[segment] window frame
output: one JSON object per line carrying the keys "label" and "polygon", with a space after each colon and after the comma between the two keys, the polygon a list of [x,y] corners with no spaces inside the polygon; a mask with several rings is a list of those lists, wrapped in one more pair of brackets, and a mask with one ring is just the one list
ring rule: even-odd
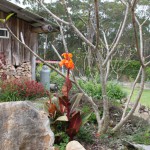
{"label": "window frame", "polygon": [[0,35],[0,39],[9,39],[10,35],[9,36],[9,31],[6,29],[8,28],[0,28],[0,31],[8,32],[7,33],[8,34],[4,33],[7,35],[1,36]]}

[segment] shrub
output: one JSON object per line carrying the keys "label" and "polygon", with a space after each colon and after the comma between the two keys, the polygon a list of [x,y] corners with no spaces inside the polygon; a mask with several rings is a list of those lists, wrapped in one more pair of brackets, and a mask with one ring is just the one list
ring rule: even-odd
{"label": "shrub", "polygon": [[101,99],[102,93],[101,88],[101,84],[97,83],[93,83],[93,81],[87,81],[85,82],[81,80],[78,81],[80,86],[91,96],[94,98],[99,99]]}
{"label": "shrub", "polygon": [[25,100],[29,100],[45,96],[48,94],[48,91],[45,90],[43,85],[42,84],[32,80],[26,80],[14,79],[16,80],[3,81],[1,84],[1,93],[0,97],[1,101],[10,101]]}
{"label": "shrub", "polygon": [[120,86],[116,84],[110,83],[109,85],[108,83],[107,90],[107,91],[109,99],[113,99],[120,100],[125,97],[126,97],[126,93],[122,91],[121,87]]}
{"label": "shrub", "polygon": [[[100,99],[102,98],[102,94],[101,85],[100,83],[93,83],[93,81],[87,81],[85,82],[81,80],[79,80],[79,85],[91,96],[96,99]],[[125,97],[126,97],[126,93],[124,93],[119,85],[111,83],[109,83],[107,87],[107,92],[109,99],[113,100],[115,99],[120,100]]]}

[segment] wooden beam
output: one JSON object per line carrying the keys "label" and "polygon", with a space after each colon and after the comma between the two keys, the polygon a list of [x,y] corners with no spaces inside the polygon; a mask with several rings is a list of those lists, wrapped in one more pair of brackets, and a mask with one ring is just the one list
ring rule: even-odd
{"label": "wooden beam", "polygon": [[59,27],[53,27],[50,25],[43,25],[45,26],[37,27],[32,27],[31,32],[40,33],[48,33],[55,32],[59,32]]}

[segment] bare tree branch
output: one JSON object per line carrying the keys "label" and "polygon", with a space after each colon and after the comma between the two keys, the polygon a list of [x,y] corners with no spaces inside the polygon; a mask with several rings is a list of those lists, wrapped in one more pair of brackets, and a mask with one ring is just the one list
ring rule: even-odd
{"label": "bare tree branch", "polygon": [[[110,65],[111,61],[110,59],[107,63],[106,69],[105,82],[107,81],[110,70]],[[102,30],[103,35],[105,44],[106,46],[107,51],[106,55],[110,54],[109,53],[109,49],[108,40],[107,40],[105,32]]]}
{"label": "bare tree branch", "polygon": [[60,60],[62,60],[62,58],[58,52],[58,51],[53,44],[51,44],[54,51],[56,53]]}
{"label": "bare tree branch", "polygon": [[[90,22],[95,33],[96,35],[96,30],[93,23],[92,24],[92,20],[90,18]],[[106,46],[101,38],[99,36],[101,44],[106,48]]]}
{"label": "bare tree branch", "polygon": [[128,14],[129,10],[129,5],[127,4],[124,18],[121,28],[115,43],[114,44],[106,58],[104,62],[103,61],[103,66],[106,66],[107,63],[110,58],[115,51],[115,49],[119,42],[121,37],[124,30],[127,19]]}
{"label": "bare tree branch", "polygon": [[68,49],[67,44],[65,40],[64,32],[63,31],[63,27],[61,23],[61,26],[58,22],[58,24],[60,28],[61,35],[63,43],[65,50],[66,53],[68,53]]}
{"label": "bare tree branch", "polygon": [[43,8],[52,16],[55,20],[60,22],[66,25],[69,25],[69,22],[67,22],[61,19],[54,14],[48,9],[47,9],[45,5],[44,5],[42,0],[37,0],[38,4],[39,2]]}
{"label": "bare tree branch", "polygon": [[142,67],[141,67],[134,82],[132,88],[132,89],[129,96],[125,106],[125,108],[123,112],[123,114],[121,119],[122,121],[125,117],[128,106],[131,100],[131,98],[133,94],[135,87],[136,84],[139,79],[142,69]]}
{"label": "bare tree branch", "polygon": [[118,30],[114,39],[111,45],[110,46],[110,51],[114,45],[115,44],[119,34],[121,30],[122,25],[122,21],[119,26]]}
{"label": "bare tree branch", "polygon": [[148,20],[150,19],[150,18],[149,16],[147,19],[145,19],[141,25],[142,27],[147,21]]}
{"label": "bare tree branch", "polygon": [[98,42],[100,42],[99,37],[100,37],[99,28],[100,27],[99,22],[99,8],[98,10],[99,5],[97,0],[94,0],[95,5],[95,9],[96,23],[96,49],[98,49],[100,43]]}

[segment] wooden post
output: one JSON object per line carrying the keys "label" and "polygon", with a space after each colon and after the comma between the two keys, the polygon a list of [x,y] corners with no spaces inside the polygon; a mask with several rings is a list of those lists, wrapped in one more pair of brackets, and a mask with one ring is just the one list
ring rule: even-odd
{"label": "wooden post", "polygon": [[[31,36],[32,37],[31,40],[31,48],[35,53],[37,51],[38,45],[37,40],[38,42],[38,34],[36,33],[32,33]],[[35,75],[36,67],[36,57],[33,55],[31,55],[31,68],[32,80],[35,80],[36,78],[36,73]]]}

